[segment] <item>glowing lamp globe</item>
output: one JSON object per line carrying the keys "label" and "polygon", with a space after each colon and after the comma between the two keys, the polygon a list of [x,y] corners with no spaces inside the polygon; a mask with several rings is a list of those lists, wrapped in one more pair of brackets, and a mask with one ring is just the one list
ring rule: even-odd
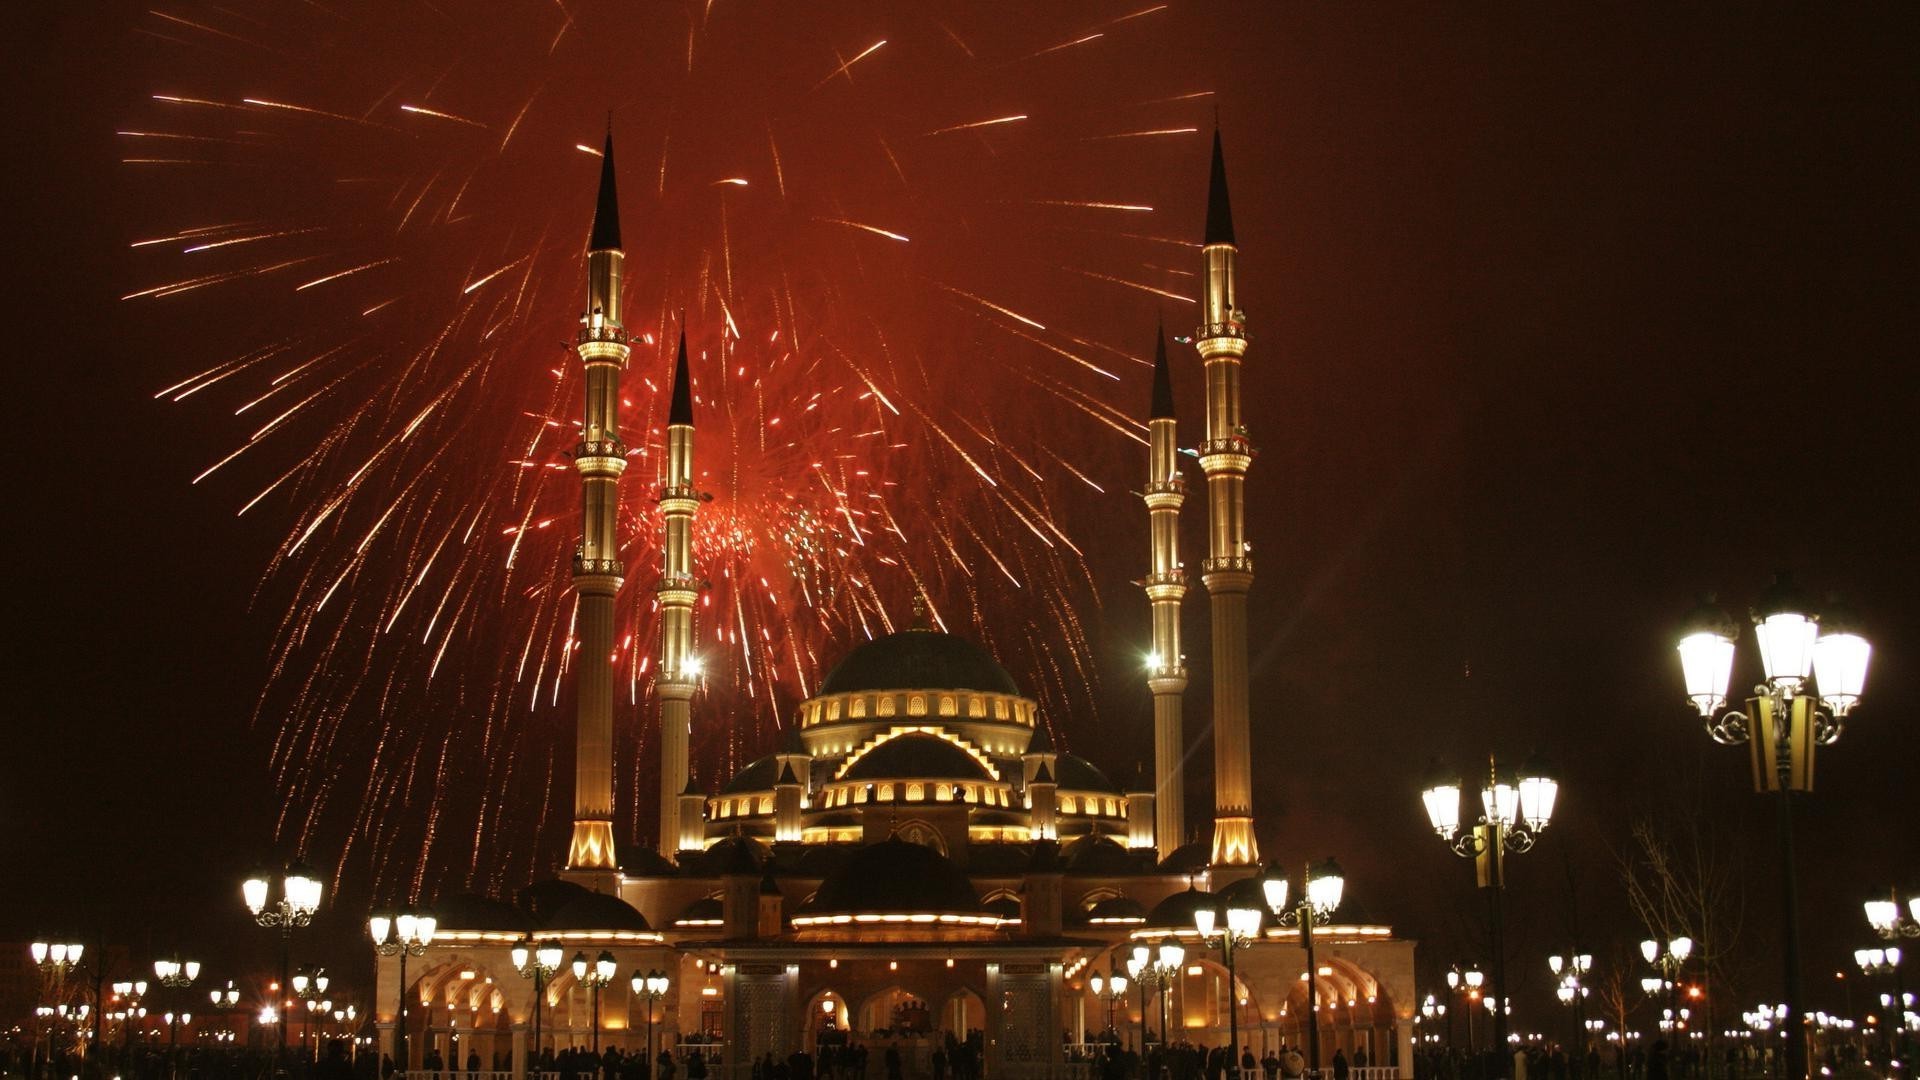
{"label": "glowing lamp globe", "polygon": [[1784,689],[1797,689],[1811,673],[1819,625],[1808,613],[1808,607],[1790,575],[1776,574],[1774,581],[1763,594],[1754,613],[1756,639],[1761,653],[1764,673],[1769,683]]}
{"label": "glowing lamp globe", "polygon": [[1735,655],[1736,623],[1709,598],[1691,612],[1684,622],[1678,648],[1687,696],[1702,717],[1710,718],[1725,704]]}
{"label": "glowing lamp globe", "polygon": [[563,960],[563,950],[557,943],[547,942],[538,947],[536,953],[537,960],[541,967],[549,971],[558,970]]}
{"label": "glowing lamp globe", "polygon": [[1862,693],[1871,655],[1871,646],[1862,636],[1846,629],[1829,625],[1828,631],[1820,634],[1814,646],[1814,674],[1822,701],[1835,716],[1845,716],[1858,701]]}
{"label": "glowing lamp globe", "polygon": [[1460,824],[1461,791],[1458,781],[1445,775],[1436,763],[1429,771],[1428,781],[1422,793],[1422,798],[1431,826],[1443,839],[1450,840],[1456,835]]}
{"label": "glowing lamp globe", "polygon": [[243,899],[250,912],[258,916],[265,908],[270,884],[264,873],[255,872],[242,883]]}
{"label": "glowing lamp globe", "polygon": [[1269,875],[1262,882],[1263,897],[1270,911],[1278,914],[1286,910],[1289,891],[1289,883],[1285,877],[1270,871]]}
{"label": "glowing lamp globe", "polygon": [[1213,935],[1217,914],[1211,907],[1202,907],[1195,910],[1194,915],[1194,922],[1196,930],[1202,938],[1208,938]]}
{"label": "glowing lamp globe", "polygon": [[615,958],[609,951],[603,951],[597,958],[595,962],[596,975],[601,982],[610,982],[615,976],[617,965]]}
{"label": "glowing lamp globe", "polygon": [[514,945],[510,952],[510,958],[513,965],[517,970],[524,971],[528,970],[528,961],[530,957],[530,950],[527,942],[523,941]]}
{"label": "glowing lamp globe", "polygon": [[1668,945],[1668,951],[1675,959],[1683,963],[1690,957],[1694,944],[1691,938],[1683,935],[1673,938]]}
{"label": "glowing lamp globe", "polygon": [[1244,940],[1253,938],[1258,934],[1261,920],[1261,912],[1256,907],[1228,907],[1226,914],[1227,930],[1237,938]]}
{"label": "glowing lamp globe", "polygon": [[1481,793],[1484,812],[1488,820],[1503,827],[1510,827],[1518,821],[1519,790],[1509,775],[1495,774],[1489,778]]}
{"label": "glowing lamp globe", "polygon": [[1160,945],[1158,950],[1160,967],[1169,971],[1178,970],[1183,963],[1185,956],[1185,949],[1176,942],[1168,942]]}
{"label": "glowing lamp globe", "polygon": [[1324,918],[1332,914],[1339,906],[1343,898],[1344,888],[1344,874],[1331,856],[1310,875],[1306,883],[1307,898],[1317,917]]}
{"label": "glowing lamp globe", "polygon": [[1864,903],[1865,915],[1871,927],[1883,933],[1892,930],[1898,919],[1899,911],[1897,903],[1891,900],[1871,900]]}
{"label": "glowing lamp globe", "polygon": [[1521,820],[1533,831],[1543,831],[1550,822],[1556,802],[1558,785],[1545,761],[1535,754],[1522,768],[1518,784]]}
{"label": "glowing lamp globe", "polygon": [[1558,954],[1548,956],[1548,962],[1551,973],[1557,976],[1561,973],[1564,965],[1564,957]]}
{"label": "glowing lamp globe", "polygon": [[1483,985],[1485,978],[1485,974],[1478,969],[1474,968],[1467,971],[1464,976],[1466,983],[1470,989],[1477,989]]}
{"label": "glowing lamp globe", "polygon": [[571,969],[575,980],[584,980],[587,974],[589,963],[584,952],[577,952],[571,960]]}
{"label": "glowing lamp globe", "polygon": [[1650,964],[1655,962],[1659,955],[1660,945],[1655,939],[1645,939],[1640,944],[1640,950],[1646,962]]}

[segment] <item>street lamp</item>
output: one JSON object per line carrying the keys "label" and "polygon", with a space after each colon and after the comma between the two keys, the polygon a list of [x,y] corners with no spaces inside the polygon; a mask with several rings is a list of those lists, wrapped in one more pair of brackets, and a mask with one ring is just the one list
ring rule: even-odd
{"label": "street lamp", "polygon": [[[1480,990],[1486,975],[1475,966],[1462,967],[1456,963],[1447,971],[1446,978],[1450,992],[1462,993],[1470,1003],[1465,1011],[1469,1030],[1469,1054],[1477,1052],[1477,1042],[1474,1030],[1474,1006],[1481,998]],[[1449,1018],[1449,1044],[1452,1037],[1452,1022]]]}
{"label": "street lamp", "polygon": [[1640,944],[1640,951],[1645,961],[1661,973],[1667,995],[1666,1018],[1675,1032],[1684,1027],[1679,1006],[1679,976],[1692,952],[1694,943],[1690,937],[1680,935],[1663,943],[1656,939],[1645,939]]}
{"label": "street lamp", "polygon": [[1249,947],[1258,936],[1262,917],[1259,908],[1231,905],[1225,909],[1225,925],[1216,930],[1219,912],[1211,906],[1199,907],[1194,913],[1195,927],[1203,944],[1221,949],[1228,975],[1229,1043],[1227,1049],[1227,1075],[1233,1080],[1239,1080],[1240,1070],[1237,1024],[1239,1001],[1234,955],[1238,949]]}
{"label": "street lamp", "polygon": [[[1462,828],[1462,783],[1437,764],[1430,771],[1422,798],[1432,828],[1457,856],[1475,859],[1478,884],[1489,896],[1493,997],[1504,1006],[1507,1002],[1501,898],[1506,855],[1527,853],[1551,821],[1559,786],[1542,760],[1536,755],[1525,763],[1517,775],[1501,770],[1491,756],[1481,791],[1481,813],[1471,828]],[[1494,1075],[1505,1076],[1511,1066],[1507,1059],[1507,1008],[1493,1009],[1496,1053]]]}
{"label": "street lamp", "polygon": [[1890,946],[1855,950],[1855,961],[1865,975],[1893,975],[1895,982],[1895,996],[1890,998],[1883,996],[1883,1002],[1890,1003],[1897,1001],[1903,1004],[1897,1010],[1897,1024],[1893,1041],[1895,1056],[1904,1058],[1904,1044],[1908,1027],[1905,1003],[1908,999],[1904,986],[1904,979],[1901,967],[1903,952],[1898,946]]}
{"label": "street lamp", "polygon": [[1168,1046],[1169,1002],[1172,988],[1178,978],[1185,961],[1185,949],[1171,938],[1155,947],[1140,943],[1134,947],[1128,967],[1137,983],[1143,988],[1142,1051],[1145,1052],[1145,1037],[1144,994],[1146,988],[1153,988],[1159,1000],[1161,1025],[1160,1030],[1161,1046]]}
{"label": "street lamp", "polygon": [[1812,791],[1815,748],[1835,743],[1862,694],[1872,647],[1839,612],[1815,615],[1788,574],[1777,574],[1751,613],[1764,679],[1754,686],[1744,711],[1725,709],[1735,655],[1736,624],[1709,599],[1687,618],[1678,646],[1686,695],[1711,738],[1724,745],[1748,744],[1754,788],[1760,794],[1778,793],[1778,828],[1783,882],[1782,955],[1787,1015],[1781,1024],[1790,1075],[1805,1076],[1807,1067],[1798,942],[1798,908],[1792,833],[1792,793]]}
{"label": "street lamp", "polygon": [[1106,1007],[1106,1020],[1103,1033],[1114,1033],[1117,1041],[1117,1033],[1113,1021],[1115,1002],[1124,997],[1129,985],[1129,979],[1126,973],[1119,968],[1117,961],[1105,977],[1096,972],[1089,978],[1088,985],[1092,993],[1096,998],[1104,1000]]}
{"label": "street lamp", "polygon": [[560,967],[563,961],[563,951],[558,942],[549,940],[536,943],[529,937],[525,937],[511,949],[511,961],[521,977],[534,980],[533,1040],[532,1047],[533,1058],[537,1063],[541,1052],[541,1019],[545,996],[544,984]]}
{"label": "street lamp", "polygon": [[1556,995],[1563,1005],[1570,1005],[1574,1011],[1574,1024],[1579,1042],[1579,1052],[1571,1066],[1572,1075],[1578,1076],[1584,1065],[1588,1027],[1585,1019],[1584,1010],[1589,991],[1583,980],[1592,968],[1592,954],[1575,952],[1568,955],[1553,954],[1548,957],[1549,971],[1560,980]]}
{"label": "street lamp", "polygon": [[313,1020],[316,1004],[325,994],[330,983],[330,978],[323,967],[304,967],[293,975],[292,988],[296,998],[303,1002],[307,1015],[303,1022],[303,1048],[306,1039],[312,1034]]}
{"label": "street lamp", "polygon": [[437,927],[437,919],[431,912],[404,910],[397,913],[377,911],[370,916],[368,922],[369,933],[378,956],[399,956],[399,996],[393,1046],[394,1068],[405,1071],[408,1067],[407,1042],[409,1000],[409,985],[406,973],[408,957],[423,955],[433,940]]}
{"label": "street lamp", "polygon": [[1330,857],[1319,868],[1307,867],[1303,869],[1303,888],[1300,896],[1289,904],[1289,881],[1271,863],[1262,882],[1263,898],[1279,927],[1298,927],[1302,946],[1306,954],[1306,970],[1309,989],[1308,1032],[1308,1077],[1319,1077],[1319,1017],[1318,976],[1315,958],[1313,928],[1316,922],[1324,922],[1340,904],[1344,891],[1344,876],[1334,859]]}
{"label": "street lamp", "polygon": [[650,969],[644,975],[636,968],[630,979],[630,986],[635,996],[645,1000],[647,1008],[647,1056],[648,1068],[653,1068],[654,1042],[654,1004],[669,991],[669,979],[665,973],[657,969]]}
{"label": "street lamp", "polygon": [[571,969],[576,981],[590,989],[592,1025],[592,1052],[597,1055],[599,1051],[599,1034],[600,1028],[599,1011],[600,989],[612,981],[616,974],[617,964],[612,954],[603,950],[594,961],[590,962],[584,952],[577,952],[571,963]]}
{"label": "street lamp", "polygon": [[1421,1006],[1421,1016],[1430,1023],[1437,1018],[1445,1018],[1447,1022],[1447,1050],[1450,1056],[1452,1052],[1452,1020],[1445,1003],[1437,1002],[1433,994],[1427,994]]}
{"label": "street lamp", "polygon": [[[281,931],[281,973],[280,986],[284,989],[290,982],[290,941],[292,930],[309,926],[321,902],[324,889],[322,882],[300,860],[279,871],[277,878],[279,896],[273,898],[276,875],[265,869],[257,870],[242,883],[243,901],[259,926]],[[283,1057],[286,1049],[286,1024],[281,1016],[278,1035],[278,1052]],[[281,1012],[276,1001],[276,1017]]]}

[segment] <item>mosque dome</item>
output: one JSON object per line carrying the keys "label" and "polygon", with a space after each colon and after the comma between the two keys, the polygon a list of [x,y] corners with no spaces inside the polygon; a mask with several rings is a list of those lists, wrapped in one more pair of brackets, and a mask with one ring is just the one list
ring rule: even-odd
{"label": "mosque dome", "polygon": [[967,875],[933,848],[894,838],[861,848],[824,880],[813,898],[796,916],[801,919],[827,921],[836,916],[865,916],[926,915],[961,917],[958,921],[972,921],[987,918]]}
{"label": "mosque dome", "polygon": [[525,931],[529,926],[530,920],[526,914],[509,902],[473,893],[462,893],[437,899],[432,906],[432,914],[436,917],[437,931]]}
{"label": "mosque dome", "polygon": [[776,755],[766,755],[748,764],[733,776],[721,790],[721,794],[767,791],[774,788],[780,769],[780,758]]}
{"label": "mosque dome", "polygon": [[854,760],[839,779],[849,781],[896,779],[924,779],[990,781],[997,780],[980,761],[953,742],[933,734],[913,733],[888,739]]}
{"label": "mosque dome", "polygon": [[960,637],[927,629],[915,628],[874,639],[853,650],[828,675],[819,689],[819,696],[856,692],[917,689],[958,689],[1018,696],[1021,692],[1011,676],[986,650]]}
{"label": "mosque dome", "polygon": [[1097,767],[1087,760],[1074,754],[1061,752],[1056,755],[1053,770],[1056,786],[1059,790],[1086,791],[1116,794],[1122,794],[1121,788],[1113,782]]}
{"label": "mosque dome", "polygon": [[1147,914],[1144,925],[1146,929],[1169,931],[1190,930],[1195,927],[1194,913],[1203,908],[1214,908],[1219,900],[1213,893],[1199,890],[1190,885],[1187,889],[1170,895],[1159,903]]}
{"label": "mosque dome", "polygon": [[542,929],[553,932],[608,931],[630,933],[651,933],[651,928],[642,914],[624,901],[613,895],[583,890],[580,894],[562,905],[543,921]]}

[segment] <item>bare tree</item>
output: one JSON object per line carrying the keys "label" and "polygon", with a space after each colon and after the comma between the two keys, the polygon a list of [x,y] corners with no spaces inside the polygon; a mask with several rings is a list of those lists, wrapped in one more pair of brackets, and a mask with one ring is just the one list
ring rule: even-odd
{"label": "bare tree", "polygon": [[1675,806],[1665,813],[1643,813],[1633,820],[1627,849],[1616,853],[1631,908],[1650,936],[1664,942],[1686,935],[1694,944],[1686,966],[1698,975],[1702,996],[1684,1003],[1699,1012],[1695,1027],[1706,1032],[1709,1055],[1714,1040],[1716,1001],[1721,993],[1734,994],[1738,982],[1736,966],[1743,931],[1745,896],[1739,848],[1724,835],[1712,830],[1702,813]]}

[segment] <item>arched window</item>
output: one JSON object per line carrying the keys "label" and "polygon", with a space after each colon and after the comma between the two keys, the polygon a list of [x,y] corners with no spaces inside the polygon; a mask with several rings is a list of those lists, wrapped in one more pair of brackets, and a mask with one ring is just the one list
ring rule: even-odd
{"label": "arched window", "polygon": [[896,714],[896,702],[894,697],[888,695],[879,698],[877,704],[877,715],[884,717],[889,717]]}
{"label": "arched window", "polygon": [[1007,700],[1003,698],[996,698],[993,703],[993,713],[995,718],[999,720],[1006,720],[1008,716]]}
{"label": "arched window", "polygon": [[923,784],[919,783],[910,783],[906,785],[906,797],[908,801],[921,801],[924,799],[925,789]]}
{"label": "arched window", "polygon": [[888,801],[893,799],[894,788],[891,783],[884,783],[879,785],[877,797],[878,801]]}
{"label": "arched window", "polygon": [[926,715],[927,707],[926,698],[922,695],[913,695],[909,698],[908,709],[908,715],[917,717]]}
{"label": "arched window", "polygon": [[849,718],[863,718],[866,714],[866,699],[863,697],[857,697],[849,700],[848,711]]}
{"label": "arched window", "polygon": [[973,718],[984,718],[986,714],[985,700],[978,696],[970,696],[968,700],[968,717]]}
{"label": "arched window", "polygon": [[942,695],[939,702],[939,715],[949,717],[957,715],[956,699],[951,695]]}

